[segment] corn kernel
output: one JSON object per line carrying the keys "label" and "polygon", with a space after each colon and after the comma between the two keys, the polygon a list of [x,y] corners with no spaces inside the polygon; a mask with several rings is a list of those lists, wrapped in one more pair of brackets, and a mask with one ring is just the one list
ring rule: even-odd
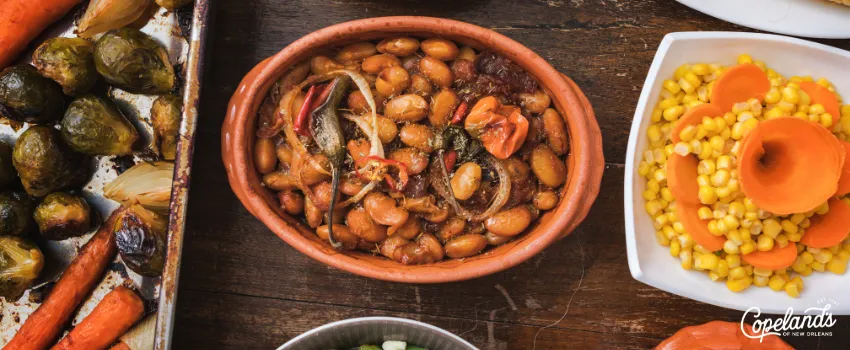
{"label": "corn kernel", "polygon": [[696,255],[695,260],[695,264],[698,269],[707,270],[712,270],[716,268],[720,259],[715,255],[711,253],[707,254],[702,254]]}
{"label": "corn kernel", "polygon": [[718,201],[718,197],[715,188],[705,186],[707,187],[700,187],[698,196],[701,202],[701,203],[711,205]]}
{"label": "corn kernel", "polygon": [[781,100],[782,96],[781,92],[776,88],[771,88],[766,94],[764,100],[766,103],[771,104],[775,104],[779,102]]}
{"label": "corn kernel", "polygon": [[669,242],[670,251],[669,249],[671,256],[675,257],[679,256],[679,255],[681,251],[681,245],[678,240],[673,240]]}
{"label": "corn kernel", "polygon": [[753,60],[751,56],[747,54],[742,54],[738,56],[737,61],[738,64],[742,64],[753,63]]}
{"label": "corn kernel", "polygon": [[691,65],[687,64],[682,64],[684,65],[679,66],[674,73],[674,78],[677,79],[683,78],[688,71],[689,73]]}
{"label": "corn kernel", "polygon": [[731,279],[727,280],[727,288],[734,292],[740,292],[750,287],[753,281],[752,278],[746,277],[745,278],[733,280]]}
{"label": "corn kernel", "polygon": [[695,136],[698,130],[698,128],[692,125],[689,125],[682,129],[682,130],[678,135],[681,140],[685,142],[689,142],[694,139]]}
{"label": "corn kernel", "polygon": [[755,251],[756,250],[756,246],[751,242],[746,242],[739,247],[740,252],[744,255],[749,254]]}
{"label": "corn kernel", "polygon": [[668,121],[672,122],[678,120],[678,119],[684,112],[684,107],[682,106],[673,106],[675,107],[670,107],[666,109],[664,109],[663,114],[663,118]]}
{"label": "corn kernel", "polygon": [[814,260],[823,264],[827,263],[831,260],[833,259],[833,253],[832,253],[828,250],[822,250],[818,252],[813,254],[813,256]]}
{"label": "corn kernel", "polygon": [[724,243],[723,248],[724,252],[731,255],[732,254],[738,254],[739,252],[739,246],[736,244],[731,240],[726,240]]}
{"label": "corn kernel", "polygon": [[800,254],[799,258],[807,265],[811,264],[815,259],[814,260],[814,255],[810,252],[807,251]]}
{"label": "corn kernel", "polygon": [[692,253],[689,251],[682,251],[679,255],[679,257],[681,261],[681,266],[686,270],[691,270],[693,267],[693,262]]}
{"label": "corn kernel", "polygon": [[799,297],[800,293],[800,291],[797,285],[793,283],[789,283],[784,286],[784,289],[786,293],[786,294],[794,298],[795,298]]}
{"label": "corn kernel", "polygon": [[832,128],[834,121],[833,116],[829,113],[824,113],[820,115],[819,120],[820,124],[827,128]]}
{"label": "corn kernel", "polygon": [[700,63],[702,64],[695,64],[690,68],[692,72],[693,72],[698,75],[704,75],[709,74],[712,72],[708,64],[704,64]]}
{"label": "corn kernel", "polygon": [[762,251],[764,252],[772,250],[774,247],[774,239],[765,235],[760,235],[757,242],[757,249],[758,251]]}
{"label": "corn kernel", "polygon": [[708,220],[712,218],[712,211],[710,208],[702,206],[698,211],[698,215],[700,219],[704,220]]}
{"label": "corn kernel", "polygon": [[651,200],[653,201],[648,201],[645,205],[646,210],[650,215],[654,216],[662,210],[663,208],[660,203],[656,200]]}
{"label": "corn kernel", "polygon": [[785,219],[787,220],[782,220],[781,223],[780,223],[784,231],[793,234],[793,233],[797,233],[799,229],[799,227],[789,220]]}
{"label": "corn kernel", "polygon": [[846,272],[847,266],[847,260],[839,259],[834,259],[830,261],[829,261],[826,266],[829,271],[835,274],[842,275]]}
{"label": "corn kernel", "polygon": [[823,272],[824,272],[826,268],[824,264],[820,262],[816,261],[814,261],[810,266],[814,271]]}
{"label": "corn kernel", "polygon": [[769,277],[765,276],[756,275],[754,276],[753,277],[753,284],[758,287],[763,287],[768,285],[769,281]]}
{"label": "corn kernel", "polygon": [[773,273],[773,271],[769,269],[761,268],[754,268],[753,274],[756,275],[768,277],[772,275]]}
{"label": "corn kernel", "polygon": [[725,257],[725,259],[728,264],[729,268],[735,268],[740,266],[741,264],[741,260],[740,255],[736,254],[730,254]]}
{"label": "corn kernel", "polygon": [[821,104],[814,104],[809,107],[809,113],[812,114],[821,114],[826,112],[825,109],[825,107]]}
{"label": "corn kernel", "polygon": [[781,90],[782,95],[782,99],[788,102],[793,104],[797,104],[800,100],[799,96],[798,91],[796,88],[790,87],[786,87]]}
{"label": "corn kernel", "polygon": [[784,248],[790,243],[788,238],[783,234],[779,234],[775,239],[775,243],[779,245],[780,248]]}
{"label": "corn kernel", "polygon": [[729,273],[729,278],[732,279],[742,279],[747,277],[746,269],[744,267],[738,266],[739,267],[732,268]]}
{"label": "corn kernel", "polygon": [[701,79],[694,72],[690,71],[689,71],[684,74],[683,78],[687,81],[692,85],[696,87],[700,86],[702,83]]}
{"label": "corn kernel", "polygon": [[776,275],[772,277],[771,277],[768,284],[769,288],[770,288],[775,291],[779,291],[783,290],[784,286],[785,286],[786,282],[781,276]]}

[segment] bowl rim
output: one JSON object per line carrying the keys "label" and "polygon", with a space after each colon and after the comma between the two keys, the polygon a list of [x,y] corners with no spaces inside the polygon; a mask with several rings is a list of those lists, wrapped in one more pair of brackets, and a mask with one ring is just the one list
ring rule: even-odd
{"label": "bowl rim", "polygon": [[[779,42],[802,46],[815,50],[847,57],[850,62],[850,52],[815,42],[782,35],[742,32],[709,31],[711,32],[675,32],[667,34],[660,43],[648,72],[632,121],[625,162],[624,200],[625,232],[628,265],[633,278],[652,287],[689,299],[716,306],[739,311],[747,311],[747,307],[705,294],[697,294],[689,293],[683,289],[660,283],[648,273],[642,270],[639,257],[635,217],[637,209],[634,204],[637,197],[642,203],[642,198],[635,196],[634,187],[640,179],[636,174],[636,166],[639,161],[637,149],[646,110],[651,108],[649,101],[653,86],[664,79],[659,76],[662,63],[669,53],[674,41],[694,40],[744,39],[766,42]],[[788,310],[782,307],[760,306],[761,312],[772,314],[783,314]],[[850,315],[850,307],[833,309],[833,315]],[[799,314],[804,311],[795,308],[794,313]],[[637,215],[643,215],[642,210]]]}
{"label": "bowl rim", "polygon": [[[533,51],[506,36],[473,24],[440,18],[412,16],[370,18],[341,23],[320,29],[293,42],[275,55],[264,60],[246,75],[231,99],[222,131],[222,154],[231,187],[245,207],[285,242],[314,259],[336,268],[367,277],[390,281],[413,283],[439,283],[465,280],[495,273],[524,262],[576,227],[587,213],[599,190],[604,164],[600,131],[589,103],[578,88]],[[268,191],[252,185],[252,180],[258,184],[251,153],[253,138],[252,126],[260,103],[273,83],[292,65],[327,47],[363,39],[363,36],[385,36],[395,34],[426,34],[431,36],[452,37],[478,44],[508,57],[520,65],[540,82],[542,87],[552,96],[553,103],[565,119],[571,136],[571,152],[567,162],[570,171],[562,194],[564,198],[548,218],[542,217],[537,227],[520,238],[496,249],[504,248],[500,254],[485,253],[461,261],[454,259],[434,264],[418,265],[382,264],[359,253],[333,251],[326,243],[319,246],[316,239],[306,237],[305,232],[312,232],[279,209],[270,207]]]}
{"label": "bowl rim", "polygon": [[283,350],[297,342],[306,338],[314,336],[319,333],[325,331],[329,331],[337,327],[350,324],[361,323],[370,323],[393,322],[403,324],[407,326],[418,327],[422,327],[458,342],[472,349],[477,349],[477,348],[459,336],[442,328],[423,322],[405,318],[384,316],[372,316],[368,317],[363,317],[346,319],[333,322],[311,329],[291,339],[276,349]]}

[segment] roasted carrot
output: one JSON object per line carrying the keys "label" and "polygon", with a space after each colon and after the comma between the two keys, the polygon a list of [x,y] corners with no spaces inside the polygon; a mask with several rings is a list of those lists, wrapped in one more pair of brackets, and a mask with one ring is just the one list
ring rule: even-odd
{"label": "roasted carrot", "polygon": [[755,98],[762,102],[764,97],[771,87],[770,81],[766,74],[757,66],[753,64],[741,64],[728,69],[717,79],[713,88],[711,95],[711,103],[716,105],[724,111],[731,111],[734,104],[744,102],[751,98]]}
{"label": "roasted carrot", "polygon": [[783,248],[777,244],[771,251],[755,251],[749,254],[742,255],[742,260],[757,268],[776,270],[787,268],[793,264],[797,256],[797,251],[796,244],[791,242]]}
{"label": "roasted carrot", "polygon": [[838,198],[833,198],[828,201],[829,211],[826,215],[816,215],[811,218],[811,226],[807,228],[800,242],[808,247],[817,248],[828,248],[836,245],[842,242],[850,233],[850,205]]}
{"label": "roasted carrot", "polygon": [[690,125],[696,126],[702,123],[703,117],[718,117],[723,115],[724,111],[715,104],[709,103],[695,106],[689,109],[673,128],[671,134],[671,138],[674,144],[681,141],[680,134],[683,129]]}
{"label": "roasted carrot", "polygon": [[812,210],[825,202],[836,193],[845,155],[845,151],[836,138],[820,125],[799,118],[787,117],[763,121],[748,136],[742,144],[738,159],[739,179],[742,191],[760,208],[775,214],[783,215],[806,212]]}
{"label": "roasted carrot", "polygon": [[716,236],[710,233],[708,229],[708,220],[699,219],[698,211],[701,205],[693,205],[682,203],[677,203],[676,209],[676,213],[680,221],[685,229],[698,244],[711,251],[717,251],[723,248],[726,239],[722,236]]}
{"label": "roasted carrot", "polygon": [[65,271],[41,306],[33,312],[10,342],[6,345],[5,350],[33,349],[45,349],[57,339],[79,305],[97,285],[101,278],[108,263],[115,257],[117,249],[112,231],[112,227],[115,220],[124,209],[116,210],[84,247],[80,251],[78,255]]}
{"label": "roasted carrot", "polygon": [[25,49],[29,42],[36,38],[45,28],[62,17],[83,0],[48,0],[44,1],[22,0],[0,0],[0,69],[11,64],[18,54]]}
{"label": "roasted carrot", "polygon": [[86,318],[81,321],[75,328],[56,345],[50,349],[55,350],[70,350],[74,349],[85,350],[107,349],[112,344],[134,324],[140,320],[144,314],[144,304],[141,298],[132,290],[122,286],[118,286],[105,296]]}
{"label": "roasted carrot", "polygon": [[831,114],[834,118],[838,118],[840,115],[840,106],[836,94],[824,87],[812,82],[801,82],[799,85],[801,90],[808,94],[811,99],[811,105],[820,104],[824,106],[825,111]]}
{"label": "roasted carrot", "polygon": [[847,157],[850,156],[850,143],[842,141],[839,141],[845,150],[845,160],[843,165],[841,174],[839,179],[838,188],[836,194],[838,196],[843,196],[850,193],[850,161],[848,161]]}
{"label": "roasted carrot", "polygon": [[[707,350],[730,349],[752,350],[756,349],[771,350],[784,350],[793,349],[779,337],[775,335],[768,335],[761,339],[757,337],[752,338],[748,337],[742,332],[742,325],[736,322],[712,321],[701,325],[685,327],[658,345],[654,350],[681,350],[702,349]],[[745,323],[743,327],[747,334],[752,336],[756,334],[750,325]]]}
{"label": "roasted carrot", "polygon": [[668,160],[666,164],[668,187],[677,203],[694,205],[701,204],[698,196],[699,192],[699,186],[697,181],[698,171],[698,160],[694,155],[683,156],[674,153]]}

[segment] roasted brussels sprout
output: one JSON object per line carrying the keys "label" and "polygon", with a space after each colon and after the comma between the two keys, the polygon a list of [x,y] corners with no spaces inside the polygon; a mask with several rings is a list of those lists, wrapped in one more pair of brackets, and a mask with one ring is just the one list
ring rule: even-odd
{"label": "roasted brussels sprout", "polygon": [[94,55],[96,69],[107,82],[120,88],[135,93],[159,94],[171,91],[175,83],[175,75],[166,51],[157,41],[146,34],[127,27],[107,32],[97,41]]}
{"label": "roasted brussels sprout", "polygon": [[69,106],[61,122],[61,132],[64,139],[70,147],[79,152],[91,155],[126,155],[132,153],[132,147],[139,137],[139,133],[135,128],[121,113],[115,104],[110,99],[89,94],[76,98]]}
{"label": "roasted brussels sprout", "polygon": [[160,6],[167,9],[171,10],[185,6],[190,4],[194,1],[192,0],[156,0],[155,2]]}
{"label": "roasted brussels sprout", "polygon": [[13,150],[13,164],[19,175],[26,192],[31,195],[41,197],[60,189],[81,184],[86,180],[87,172],[87,157],[75,152],[62,141],[59,131],[51,127],[43,126],[33,126],[21,134],[16,143]]}
{"label": "roasted brussels sprout", "polygon": [[0,72],[0,116],[17,121],[38,124],[48,123],[56,120],[61,116],[64,105],[64,97],[58,84],[49,79],[42,77],[35,68],[29,65],[23,64],[9,67]]}
{"label": "roasted brussels sprout", "polygon": [[60,37],[49,39],[39,46],[34,53],[32,60],[34,65],[42,75],[55,81],[62,86],[63,91],[66,95],[75,96],[88,92],[95,84],[98,76],[94,64],[93,54],[94,50],[94,44],[86,39],[78,38],[68,38]]}
{"label": "roasted brussels sprout", "polygon": [[168,221],[164,216],[150,211],[139,205],[132,205],[115,222],[113,228],[119,253],[125,265],[138,274],[151,277],[159,276],[164,268]]}
{"label": "roasted brussels sprout", "polygon": [[27,232],[31,226],[32,220],[32,214],[36,203],[24,193],[14,192],[7,192],[0,194],[0,236],[19,236]]}
{"label": "roasted brussels sprout", "polygon": [[44,256],[37,246],[30,242],[20,237],[0,237],[0,296],[4,297],[7,301],[13,301],[17,300],[39,275],[44,265]]}
{"label": "roasted brussels sprout", "polygon": [[56,192],[48,195],[36,208],[33,216],[41,234],[45,238],[51,240],[61,240],[82,235],[91,230],[90,209],[88,204],[83,198],[64,192]]}
{"label": "roasted brussels sprout", "polygon": [[0,189],[4,188],[11,184],[16,176],[15,170],[12,164],[12,148],[7,142],[0,141]]}
{"label": "roasted brussels sprout", "polygon": [[176,156],[176,152],[179,129],[182,107],[182,102],[178,96],[169,94],[161,96],[155,100],[151,108],[151,114],[152,122],[159,144],[159,148],[162,155],[165,160],[174,160]]}

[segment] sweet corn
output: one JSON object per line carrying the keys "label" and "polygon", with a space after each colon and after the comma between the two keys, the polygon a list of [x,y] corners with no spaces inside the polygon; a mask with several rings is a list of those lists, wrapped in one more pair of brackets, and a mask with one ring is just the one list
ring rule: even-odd
{"label": "sweet corn", "polygon": [[684,113],[684,107],[682,106],[673,106],[675,107],[670,107],[663,110],[663,118],[668,121],[673,122],[673,121],[677,121],[680,116]]}
{"label": "sweet corn", "polygon": [[751,56],[747,54],[742,54],[738,56],[737,61],[738,64],[742,64],[753,63],[753,60]]}
{"label": "sweet corn", "polygon": [[769,237],[766,235],[760,235],[757,242],[757,250],[760,251],[769,251],[773,249],[774,245],[775,242],[773,238]]}
{"label": "sweet corn", "polygon": [[769,277],[765,276],[755,275],[753,277],[753,285],[757,286],[758,287],[763,287],[768,285],[769,281]]}
{"label": "sweet corn", "polygon": [[748,277],[746,270],[744,267],[738,266],[739,267],[732,268],[729,272],[729,279],[742,279]]}
{"label": "sweet corn", "polygon": [[708,64],[695,64],[690,67],[692,72],[698,75],[706,75],[712,73],[711,69]]}
{"label": "sweet corn", "polygon": [[739,247],[741,254],[745,255],[754,252],[756,249],[755,245],[751,242],[746,242]]}
{"label": "sweet corn", "polygon": [[775,291],[779,291],[783,290],[786,283],[786,282],[782,277],[778,275],[775,275],[769,279],[768,287]]}
{"label": "sweet corn", "polygon": [[729,278],[726,283],[728,289],[734,292],[740,292],[750,287],[753,281],[752,278],[747,277],[735,280]]}
{"label": "sweet corn", "polygon": [[797,284],[793,283],[787,283],[784,287],[785,292],[790,296],[794,298],[798,298],[800,294],[800,290]]}
{"label": "sweet corn", "polygon": [[831,272],[835,274],[842,275],[846,272],[847,266],[847,260],[843,259],[834,259],[829,261],[826,265],[827,269]]}
{"label": "sweet corn", "polygon": [[741,260],[740,255],[734,254],[730,254],[725,257],[725,259],[728,263],[728,267],[731,268],[739,267],[741,264]]}
{"label": "sweet corn", "polygon": [[705,270],[713,270],[717,268],[719,260],[717,256],[711,253],[706,254],[700,254],[695,257],[695,264],[698,269]]}

